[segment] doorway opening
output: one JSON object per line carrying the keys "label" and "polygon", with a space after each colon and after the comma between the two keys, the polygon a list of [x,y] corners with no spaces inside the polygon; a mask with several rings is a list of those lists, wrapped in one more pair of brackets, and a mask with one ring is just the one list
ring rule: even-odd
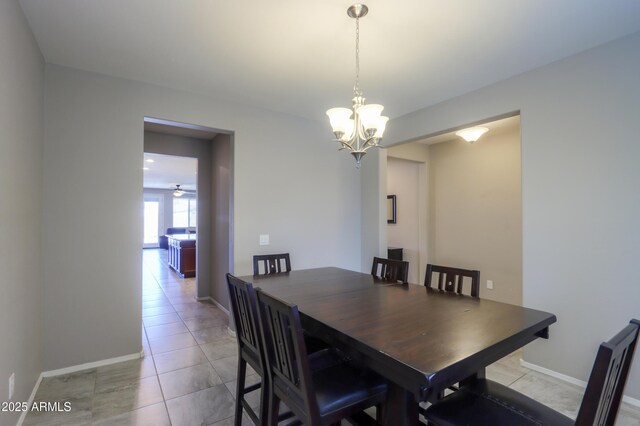
{"label": "doorway opening", "polygon": [[522,204],[520,118],[519,113],[475,124],[489,129],[478,141],[470,144],[455,133],[469,125],[387,148],[387,195],[396,195],[397,221],[387,225],[387,240],[390,247],[403,248],[403,257],[410,262],[409,281],[423,284],[428,263],[481,271],[480,297],[518,305],[522,305]]}
{"label": "doorway opening", "polygon": [[[159,262],[166,262],[166,266],[180,279],[196,277],[196,268],[197,194],[198,159],[194,158],[145,152],[144,157],[145,166],[143,184],[144,212],[144,250],[157,249],[156,257]],[[152,257],[148,252],[146,258]]]}
{"label": "doorway opening", "polygon": [[[225,318],[225,331],[228,323],[228,302],[224,275],[233,267],[233,132],[167,120],[147,117],[144,121],[144,186],[142,200],[144,216],[143,285],[143,307],[142,314],[144,328],[149,335],[149,327],[176,328],[175,332],[190,332],[196,340],[201,337],[205,340],[219,333],[220,321],[216,312]],[[190,315],[210,315],[205,321],[193,321]]]}

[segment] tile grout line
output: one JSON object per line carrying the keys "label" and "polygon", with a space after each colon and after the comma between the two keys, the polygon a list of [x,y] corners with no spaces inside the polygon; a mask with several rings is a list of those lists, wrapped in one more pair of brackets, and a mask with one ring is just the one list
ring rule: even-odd
{"label": "tile grout line", "polygon": [[529,373],[527,372],[525,372],[517,378],[508,384],[507,387],[510,387],[515,383],[521,379]]}

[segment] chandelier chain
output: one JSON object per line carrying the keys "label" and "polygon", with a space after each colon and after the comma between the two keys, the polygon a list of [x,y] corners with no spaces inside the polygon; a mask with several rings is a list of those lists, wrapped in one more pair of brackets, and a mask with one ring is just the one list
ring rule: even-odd
{"label": "chandelier chain", "polygon": [[360,89],[359,78],[360,67],[359,58],[359,16],[356,19],[356,46],[355,50],[356,58],[356,79],[354,87],[354,96],[362,96],[362,93]]}

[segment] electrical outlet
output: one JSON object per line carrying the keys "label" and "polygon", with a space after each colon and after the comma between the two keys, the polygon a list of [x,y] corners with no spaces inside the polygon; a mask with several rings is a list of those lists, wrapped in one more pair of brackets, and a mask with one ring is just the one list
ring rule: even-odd
{"label": "electrical outlet", "polygon": [[12,373],[9,379],[9,393],[8,398],[10,401],[13,397],[15,389],[15,373]]}
{"label": "electrical outlet", "polygon": [[488,290],[489,289],[493,289],[493,281],[491,280],[487,280],[486,285]]}
{"label": "electrical outlet", "polygon": [[259,245],[269,245],[269,234],[261,234],[259,237]]}

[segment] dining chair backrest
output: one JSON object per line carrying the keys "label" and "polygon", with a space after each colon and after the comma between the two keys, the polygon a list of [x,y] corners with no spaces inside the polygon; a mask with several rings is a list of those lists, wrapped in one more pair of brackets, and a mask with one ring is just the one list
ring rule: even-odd
{"label": "dining chair backrest", "polygon": [[291,271],[290,253],[283,253],[279,254],[255,255],[253,257],[253,275],[261,275],[259,265],[263,264],[263,271],[262,275],[277,274]]}
{"label": "dining chair backrest", "polygon": [[599,348],[576,421],[576,425],[580,426],[605,425],[613,425],[619,409],[638,337],[640,326],[640,321],[634,319],[621,331],[608,341],[601,344]]}
{"label": "dining chair backrest", "polygon": [[480,282],[480,271],[476,270],[469,270],[460,268],[443,266],[428,264],[426,269],[425,280],[425,286],[433,288],[433,273],[439,273],[437,288],[442,291],[455,292],[459,294],[463,294],[463,286],[464,278],[467,277],[471,279],[471,286],[470,295],[475,298],[479,298]]}
{"label": "dining chair backrest", "polygon": [[263,353],[258,314],[256,297],[252,283],[246,282],[228,273],[226,275],[233,317],[235,322],[237,338],[241,357],[245,354],[256,360],[261,368],[263,364]]}
{"label": "dining chair backrest", "polygon": [[297,306],[289,304],[264,293],[257,289],[257,296],[259,307],[261,324],[267,361],[267,367],[273,392],[285,403],[302,423],[309,425],[314,423],[313,419],[319,418],[319,410],[311,382],[311,373],[299,313]]}
{"label": "dining chair backrest", "polygon": [[408,273],[409,263],[406,261],[396,260],[374,257],[373,260],[371,274],[375,277],[382,280],[396,283],[399,282],[406,284],[408,280]]}

